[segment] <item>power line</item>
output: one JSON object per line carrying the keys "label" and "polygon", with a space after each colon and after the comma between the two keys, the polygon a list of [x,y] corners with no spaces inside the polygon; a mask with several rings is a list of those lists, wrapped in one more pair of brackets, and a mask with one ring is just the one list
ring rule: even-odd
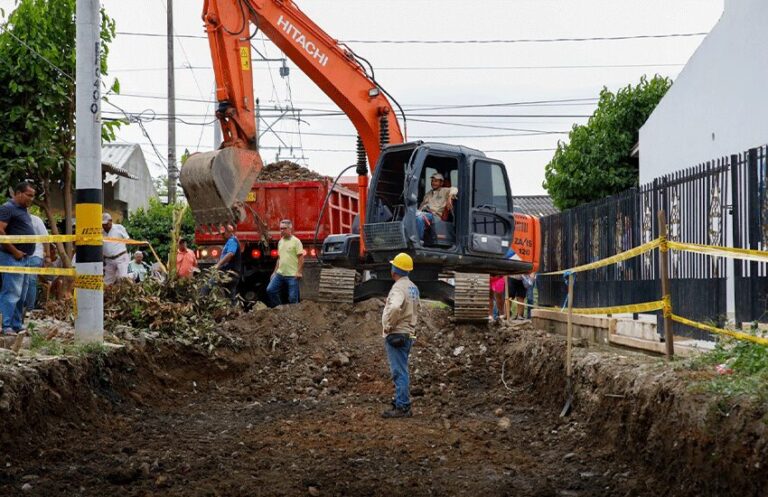
{"label": "power line", "polygon": [[[557,148],[528,148],[526,149],[506,149],[484,150],[484,152],[491,153],[515,153],[532,152],[553,151]],[[303,148],[302,150],[306,152],[317,152],[340,153],[347,153],[351,154],[356,153],[356,150],[351,148],[347,149],[331,148]],[[262,146],[260,150],[285,150],[287,147],[273,146]],[[139,146],[160,145],[168,145],[161,143],[155,144],[148,142],[138,142]],[[188,147],[193,146],[188,144],[177,144],[178,147]]]}
{"label": "power line", "polygon": [[[481,70],[485,71],[506,70],[567,70],[582,69],[637,68],[660,67],[681,67],[685,65],[684,63],[644,63],[642,64],[596,64],[574,65],[531,65],[509,66],[406,66],[376,67],[376,71],[472,71]],[[143,72],[164,71],[168,68],[129,68],[125,69],[112,69],[111,72]],[[213,70],[212,66],[185,66],[177,69],[204,70],[208,71]],[[270,70],[270,68],[261,68],[253,67],[252,70]]]}
{"label": "power line", "polygon": [[[592,105],[599,100],[595,97],[588,97],[584,98],[554,99],[511,102],[467,104],[405,104],[407,112],[420,111],[443,110],[470,108],[494,108],[503,107],[526,106],[534,107],[541,106],[566,106],[570,105],[583,106],[587,106]],[[145,94],[127,93],[121,93],[112,95],[121,97],[166,100],[167,96]],[[176,100],[197,103],[205,103],[210,104],[217,102],[213,99],[203,99],[183,97],[177,97]],[[339,108],[335,106],[332,108],[304,108],[295,110],[308,111],[331,111]],[[286,109],[278,105],[272,105],[271,110],[281,111]],[[308,102],[305,103],[316,104],[322,104],[325,102]],[[270,106],[261,106],[260,109],[270,109]],[[298,104],[299,101],[291,101]]]}
{"label": "power line", "polygon": [[41,54],[34,48],[29,45],[4,26],[6,25],[0,25],[0,29],[2,30],[13,38],[20,44],[32,53],[32,54],[41,59],[54,69],[59,73],[70,80],[70,81],[75,82],[75,79],[70,75],[60,68],[50,60]]}
{"label": "power line", "polygon": [[[428,45],[455,44],[505,44],[528,43],[550,43],[573,42],[595,42],[675,38],[706,36],[709,32],[691,32],[683,33],[649,34],[594,37],[579,37],[502,39],[470,39],[466,40],[450,39],[421,39],[399,40],[388,39],[372,40],[360,39],[340,40],[341,43],[380,44],[424,44]],[[165,37],[165,34],[139,32],[117,31],[117,35],[148,37]],[[207,39],[205,35],[186,35],[173,35],[178,38]]]}
{"label": "power line", "polygon": [[706,36],[709,32],[695,32],[691,33],[678,33],[639,35],[610,36],[600,37],[544,38],[500,39],[496,39],[482,40],[478,39],[464,40],[447,39],[437,40],[418,39],[404,40],[393,40],[389,39],[377,40],[369,40],[359,39],[345,40],[345,43],[378,44],[504,44],[527,43],[548,43],[571,42],[617,41],[629,40],[648,39],[676,38],[702,36]]}

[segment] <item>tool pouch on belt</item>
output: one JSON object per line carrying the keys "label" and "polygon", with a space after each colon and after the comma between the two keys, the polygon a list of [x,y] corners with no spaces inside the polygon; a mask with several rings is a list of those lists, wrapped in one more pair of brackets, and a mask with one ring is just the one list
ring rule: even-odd
{"label": "tool pouch on belt", "polygon": [[386,340],[389,345],[395,348],[400,348],[405,346],[409,338],[407,335],[396,333],[392,334],[386,335]]}

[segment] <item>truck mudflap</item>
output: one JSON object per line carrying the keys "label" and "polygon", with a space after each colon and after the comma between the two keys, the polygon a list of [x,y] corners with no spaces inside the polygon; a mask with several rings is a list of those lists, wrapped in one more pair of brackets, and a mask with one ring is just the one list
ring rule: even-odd
{"label": "truck mudflap", "polygon": [[251,188],[263,166],[260,155],[256,151],[231,147],[228,147],[217,151],[194,154],[187,159],[180,172],[180,182],[197,224],[208,229],[226,224],[235,224],[245,217],[241,204],[245,201]]}

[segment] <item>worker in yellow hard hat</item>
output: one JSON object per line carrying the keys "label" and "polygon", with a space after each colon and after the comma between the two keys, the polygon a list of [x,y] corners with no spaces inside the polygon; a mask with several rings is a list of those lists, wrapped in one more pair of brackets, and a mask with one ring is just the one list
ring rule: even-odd
{"label": "worker in yellow hard hat", "polygon": [[415,328],[417,323],[419,308],[419,290],[408,277],[413,268],[413,260],[407,253],[399,253],[390,261],[391,267],[391,273],[394,283],[388,295],[382,317],[383,335],[385,339],[385,346],[395,389],[395,393],[391,409],[383,412],[382,416],[386,418],[410,417],[412,413],[411,409],[408,364],[410,351],[415,337]]}

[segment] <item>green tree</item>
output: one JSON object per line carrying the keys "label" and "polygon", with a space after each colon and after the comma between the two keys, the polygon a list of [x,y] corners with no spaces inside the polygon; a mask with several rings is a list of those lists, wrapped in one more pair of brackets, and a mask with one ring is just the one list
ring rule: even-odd
{"label": "green tree", "polygon": [[[5,21],[0,27],[0,130],[0,185],[11,185],[23,179],[33,179],[41,190],[37,202],[48,218],[54,233],[58,233],[49,198],[45,193],[57,189],[63,192],[66,230],[71,231],[73,186],[75,159],[75,91],[76,53],[75,0],[17,0],[15,9],[6,17],[5,11],[0,10],[0,21]],[[101,9],[101,73],[106,76],[109,43],[115,35],[115,22]],[[113,140],[118,121],[104,122],[102,139]],[[115,79],[111,91],[119,92],[119,85]]]}
{"label": "green tree", "polygon": [[599,102],[596,110],[586,125],[574,125],[569,135],[568,143],[559,142],[551,162],[546,165],[544,186],[559,209],[566,209],[621,192],[638,184],[638,161],[630,156],[632,147],[637,143],[640,129],[672,84],[671,80],[657,75],[649,81],[644,76],[636,86],[629,85],[614,94],[604,87],[600,94]]}
{"label": "green tree", "polygon": [[[168,261],[168,257],[171,247],[174,228],[174,211],[179,209],[179,205],[164,205],[157,199],[152,198],[147,209],[141,208],[130,214],[124,225],[132,239],[149,241],[158,254],[164,264]],[[186,209],[182,220],[180,232],[188,241],[190,247],[194,247],[194,234],[195,222],[190,210]]]}

